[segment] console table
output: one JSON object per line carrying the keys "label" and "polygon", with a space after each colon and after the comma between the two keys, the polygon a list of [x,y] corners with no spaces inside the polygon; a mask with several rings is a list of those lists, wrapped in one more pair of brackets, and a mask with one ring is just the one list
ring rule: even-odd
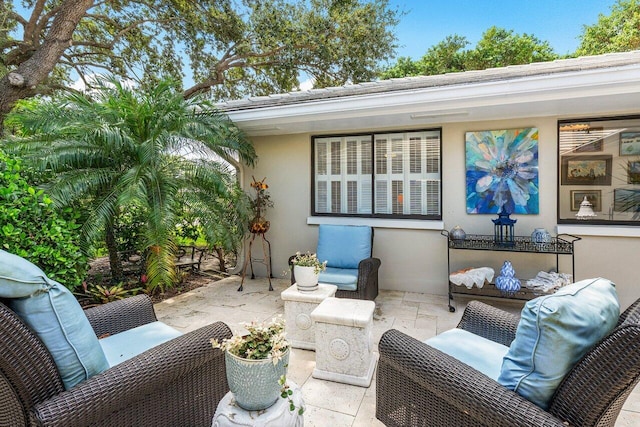
{"label": "console table", "polygon": [[[496,251],[507,252],[521,252],[535,254],[551,254],[556,256],[556,270],[558,269],[559,255],[571,256],[572,275],[575,279],[574,243],[582,238],[565,233],[551,238],[550,242],[542,243],[535,242],[528,236],[515,236],[513,244],[497,243],[493,235],[467,235],[465,239],[451,239],[447,230],[442,230],[441,234],[447,238],[448,242],[447,260],[448,264],[447,272],[451,274],[450,262],[452,250],[460,250]],[[524,286],[519,291],[512,295],[506,296],[492,283],[486,284],[481,288],[468,288],[456,285],[448,280],[449,311],[454,312],[455,308],[451,303],[455,295],[462,295],[482,297],[503,298],[526,301],[539,296],[540,292],[529,289]]]}

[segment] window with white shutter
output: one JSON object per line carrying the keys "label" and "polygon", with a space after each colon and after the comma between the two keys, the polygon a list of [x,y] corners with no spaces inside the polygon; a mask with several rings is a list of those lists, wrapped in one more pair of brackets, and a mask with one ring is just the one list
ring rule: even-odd
{"label": "window with white shutter", "polygon": [[364,134],[337,136],[313,136],[313,197],[314,215],[441,219],[441,129]]}

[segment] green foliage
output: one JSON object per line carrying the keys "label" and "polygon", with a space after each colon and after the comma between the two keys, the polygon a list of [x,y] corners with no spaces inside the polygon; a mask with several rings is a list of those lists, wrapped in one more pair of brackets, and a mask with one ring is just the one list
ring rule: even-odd
{"label": "green foliage", "polygon": [[123,299],[135,295],[143,289],[141,288],[126,289],[123,283],[111,286],[95,285],[89,285],[86,292],[95,302],[105,304],[114,301]]}
{"label": "green foliage", "polygon": [[558,58],[548,42],[540,40],[532,35],[515,33],[511,30],[507,30],[493,26],[484,32],[482,38],[474,49],[464,50],[470,44],[465,37],[457,35],[449,36],[439,43],[429,49],[423,57],[418,60],[414,61],[409,58],[402,58],[396,63],[383,71],[380,76],[383,79],[422,75],[433,75],[514,65],[548,61]]}
{"label": "green foliage", "polygon": [[576,52],[576,56],[593,55],[615,52],[619,52],[630,51],[640,49],[640,0],[618,0],[611,8],[611,14],[607,16],[600,14],[597,23],[593,25],[584,25],[581,37],[581,42]]}
{"label": "green foliage", "polygon": [[79,234],[78,216],[72,208],[66,208],[59,212],[55,209],[51,199],[42,190],[32,187],[23,177],[23,169],[19,160],[9,158],[0,150],[0,245],[2,249],[22,257],[32,262],[42,269],[48,277],[59,282],[68,288],[73,289],[80,285],[88,268],[87,259],[78,246]]}
{"label": "green foliage", "polygon": [[551,47],[548,42],[539,39],[532,35],[525,34],[519,35],[510,30],[501,29],[494,26],[490,28],[484,33],[482,38],[478,43],[475,49],[468,53],[468,57],[465,61],[467,69],[473,70],[524,64],[549,61],[558,58]]}
{"label": "green foliage", "polygon": [[[298,76],[303,72],[314,78],[318,87],[371,80],[376,76],[378,62],[395,54],[396,38],[392,31],[402,13],[390,8],[388,0],[316,0],[302,1],[280,0],[203,0],[196,2],[163,0],[152,2],[141,0],[123,0],[114,2],[93,2],[72,34],[73,41],[64,51],[61,59],[54,57],[55,67],[45,81],[38,81],[37,93],[46,93],[69,84],[77,72],[86,83],[91,83],[90,76],[97,72],[127,78],[136,76],[150,88],[169,76],[180,83],[186,74],[192,74],[195,84],[184,92],[188,96],[201,92],[209,92],[218,99],[237,98],[246,95],[261,95],[292,90],[299,85]],[[62,21],[69,12],[71,0],[44,0],[42,4],[31,1],[25,3],[26,9],[9,12],[13,7],[5,2],[1,2],[2,28],[15,28],[16,39],[0,40],[0,77],[39,53],[39,58],[51,58],[38,51],[47,47],[44,41],[55,19]]]}
{"label": "green foliage", "polygon": [[[249,140],[229,119],[218,112],[209,101],[199,96],[186,100],[176,90],[173,81],[164,81],[147,90],[125,86],[115,79],[101,81],[99,88],[88,96],[77,93],[69,93],[33,106],[19,106],[9,118],[24,129],[24,136],[12,138],[11,147],[20,152],[35,166],[53,171],[55,178],[46,187],[58,206],[83,206],[88,213],[81,229],[84,244],[89,247],[104,237],[109,254],[112,274],[119,269],[118,240],[132,245],[146,255],[147,283],[149,291],[170,287],[177,281],[174,256],[176,249],[175,237],[178,226],[188,212],[188,219],[201,226],[206,234],[237,236],[237,230],[246,229],[243,198],[230,165],[235,157],[251,165],[255,159],[255,152]],[[239,240],[234,236],[228,244],[236,244]],[[116,236],[117,231],[123,232],[125,236]]]}

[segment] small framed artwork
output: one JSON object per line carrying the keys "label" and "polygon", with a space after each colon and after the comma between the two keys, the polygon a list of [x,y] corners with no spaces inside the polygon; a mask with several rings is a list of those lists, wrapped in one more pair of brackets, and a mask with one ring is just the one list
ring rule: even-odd
{"label": "small framed artwork", "polygon": [[582,156],[563,156],[561,163],[561,185],[611,185],[612,173],[612,155],[584,155]]}
{"label": "small framed artwork", "polygon": [[628,164],[628,183],[631,184],[640,184],[640,161],[629,161]]}
{"label": "small framed artwork", "polygon": [[[587,142],[580,145],[576,147],[573,151],[576,153],[601,152],[603,151],[604,144],[604,140],[602,136],[599,136],[598,139]],[[594,128],[589,128],[586,133],[593,135],[602,135],[603,129],[602,127],[596,127]]]}
{"label": "small framed artwork", "polygon": [[640,212],[640,189],[614,189],[614,204],[613,209],[617,212]]}
{"label": "small framed artwork", "polygon": [[640,155],[640,130],[636,131],[629,131],[620,133],[620,156]]}
{"label": "small framed artwork", "polygon": [[596,212],[602,212],[602,203],[601,190],[573,190],[570,192],[571,196],[571,211],[579,211],[580,205],[586,196],[588,202],[589,201],[592,205],[592,209]]}

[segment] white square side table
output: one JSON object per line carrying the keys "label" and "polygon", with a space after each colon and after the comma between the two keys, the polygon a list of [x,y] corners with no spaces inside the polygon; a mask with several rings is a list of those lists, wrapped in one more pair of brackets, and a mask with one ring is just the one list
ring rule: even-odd
{"label": "white square side table", "polygon": [[295,284],[285,290],[281,294],[281,298],[284,302],[284,305],[287,339],[292,347],[309,350],[315,350],[315,328],[310,315],[313,310],[323,301],[327,298],[334,296],[338,286],[320,283],[317,289],[311,292],[300,292]]}
{"label": "white square side table", "polygon": [[338,298],[326,298],[311,314],[311,318],[315,322],[316,342],[316,366],[311,376],[315,378],[339,382],[364,387],[369,387],[374,373],[378,355],[372,351],[372,327],[375,305],[373,301]]}

